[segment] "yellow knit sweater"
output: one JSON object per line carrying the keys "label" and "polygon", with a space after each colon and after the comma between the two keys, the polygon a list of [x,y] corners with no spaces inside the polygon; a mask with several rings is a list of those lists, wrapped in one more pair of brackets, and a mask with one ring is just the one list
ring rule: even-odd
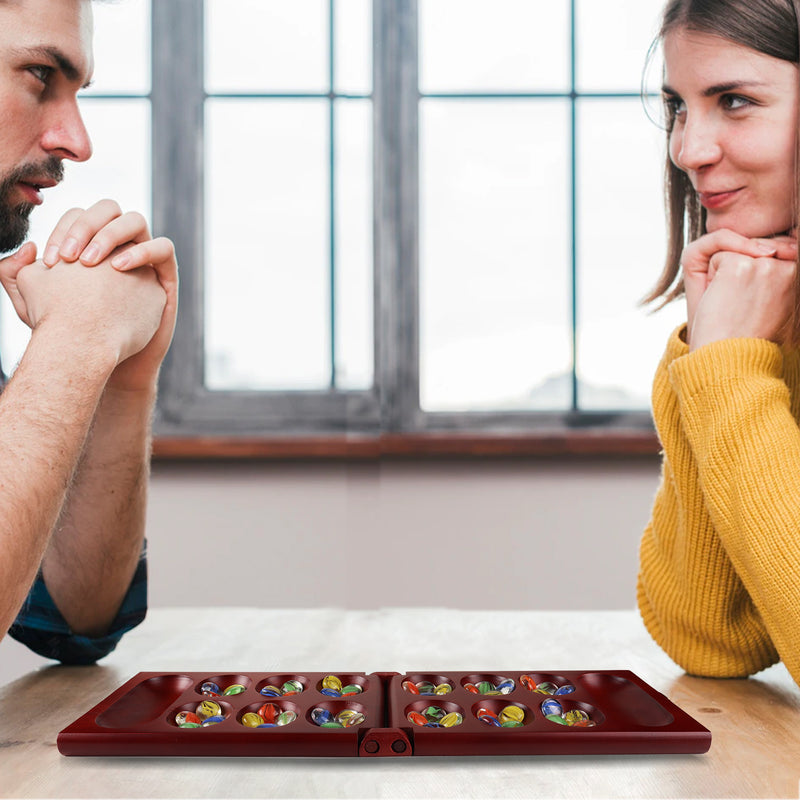
{"label": "yellow knit sweater", "polygon": [[638,601],[643,620],[654,639],[687,672],[698,675],[728,677],[749,675],[782,659],[796,682],[800,683],[800,412],[800,353],[760,339],[733,339],[716,342],[689,353],[682,326],[672,334],[653,382],[653,414],[663,450],[662,479],[641,544]]}

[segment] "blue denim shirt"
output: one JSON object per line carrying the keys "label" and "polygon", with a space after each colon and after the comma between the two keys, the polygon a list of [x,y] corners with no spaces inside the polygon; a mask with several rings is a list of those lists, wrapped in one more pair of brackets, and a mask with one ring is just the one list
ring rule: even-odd
{"label": "blue denim shirt", "polygon": [[134,576],[119,610],[107,633],[99,637],[90,637],[74,634],[53,602],[40,571],[20,612],[9,630],[9,635],[40,655],[57,660],[65,664],[79,665],[92,664],[112,651],[123,635],[141,622],[146,617],[147,603],[147,572],[146,551],[144,547]]}

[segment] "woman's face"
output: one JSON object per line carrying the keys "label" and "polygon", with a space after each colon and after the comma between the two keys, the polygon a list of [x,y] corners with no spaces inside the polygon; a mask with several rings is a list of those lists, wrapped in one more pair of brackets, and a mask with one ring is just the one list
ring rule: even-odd
{"label": "woman's face", "polygon": [[665,74],[664,95],[674,114],[674,123],[669,142],[670,158],[677,167],[686,173],[707,212],[707,232],[727,228],[749,237],[767,236],[787,231],[795,225],[792,199],[795,180],[795,147],[798,113],[798,71],[795,65],[716,36],[676,28],[664,37]]}

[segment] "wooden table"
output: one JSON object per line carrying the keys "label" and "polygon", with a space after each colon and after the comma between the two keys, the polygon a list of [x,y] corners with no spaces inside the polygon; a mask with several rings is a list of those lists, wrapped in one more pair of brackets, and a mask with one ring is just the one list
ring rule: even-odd
{"label": "wooden table", "polygon": [[[125,638],[116,651],[96,667],[44,667],[0,689],[0,797],[241,797],[487,797],[510,798],[547,797],[728,797],[797,797],[800,786],[800,691],[781,664],[745,681],[689,678],[665,656],[647,635],[636,612],[481,612],[440,609],[366,610],[152,609],[145,623]],[[55,747],[58,732],[139,671],[310,671],[476,671],[631,669],[712,731],[711,751],[703,755],[369,759],[121,758],[63,757]]]}

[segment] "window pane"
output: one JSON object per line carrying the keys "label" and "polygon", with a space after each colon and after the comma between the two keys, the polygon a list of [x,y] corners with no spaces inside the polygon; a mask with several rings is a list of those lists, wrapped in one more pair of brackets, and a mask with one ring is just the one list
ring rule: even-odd
{"label": "window pane", "polygon": [[[576,20],[576,59],[577,87],[579,91],[639,91],[648,49],[658,30],[660,14],[665,0],[602,0],[578,0]],[[648,91],[660,91],[661,81],[660,54],[647,68]]]}
{"label": "window pane", "polygon": [[528,0],[419,0],[420,72],[421,92],[518,90],[523,91],[563,91],[569,88],[569,0],[551,0],[533,3]]}
{"label": "window pane", "polygon": [[580,146],[578,162],[580,181],[578,228],[580,238],[578,282],[579,286],[578,343],[579,404],[583,409],[648,408],[652,378],[670,330],[685,318],[684,304],[679,301],[651,316],[637,306],[639,300],[652,287],[661,271],[666,250],[662,182],[664,158],[664,133],[647,119],[637,98],[626,100],[584,100],[579,103]]}
{"label": "window pane", "polygon": [[88,94],[149,94],[151,84],[150,55],[150,0],[127,0],[123,3],[91,3],[94,13],[95,29],[93,42],[95,59],[93,86],[84,92]]}
{"label": "window pane", "polygon": [[426,411],[450,410],[566,408],[570,401],[567,376],[570,367],[569,284],[569,104],[564,101],[426,101],[421,102],[420,117],[420,321],[421,403]]}
{"label": "window pane", "polygon": [[[63,213],[74,207],[85,208],[105,197],[116,199],[124,210],[138,210],[150,218],[150,103],[145,100],[106,100],[83,98],[80,103],[84,120],[93,140],[94,154],[87,163],[65,163],[65,180],[59,186],[44,191],[44,204],[36,208],[31,217],[30,239],[36,243],[41,254],[49,236]],[[29,339],[29,329],[21,323],[3,291],[2,296],[2,324],[0,349],[6,373],[18,362]]]}
{"label": "window pane", "polygon": [[335,0],[334,11],[335,41],[335,90],[340,93],[367,94],[372,91],[372,0]]}
{"label": "window pane", "polygon": [[329,87],[329,24],[328,1],[318,0],[206,0],[206,87],[209,92],[327,92]]}
{"label": "window pane", "polygon": [[335,210],[336,326],[336,386],[345,389],[365,389],[372,385],[374,372],[373,345],[372,152],[372,103],[365,100],[342,100],[335,103],[336,146],[335,171],[336,179]]}
{"label": "window pane", "polygon": [[[211,389],[327,389],[330,380],[329,193],[328,100],[291,101],[209,100],[206,106],[206,256],[205,279],[206,386]],[[258,142],[258,148],[242,147],[242,131],[247,131],[247,142]]]}

